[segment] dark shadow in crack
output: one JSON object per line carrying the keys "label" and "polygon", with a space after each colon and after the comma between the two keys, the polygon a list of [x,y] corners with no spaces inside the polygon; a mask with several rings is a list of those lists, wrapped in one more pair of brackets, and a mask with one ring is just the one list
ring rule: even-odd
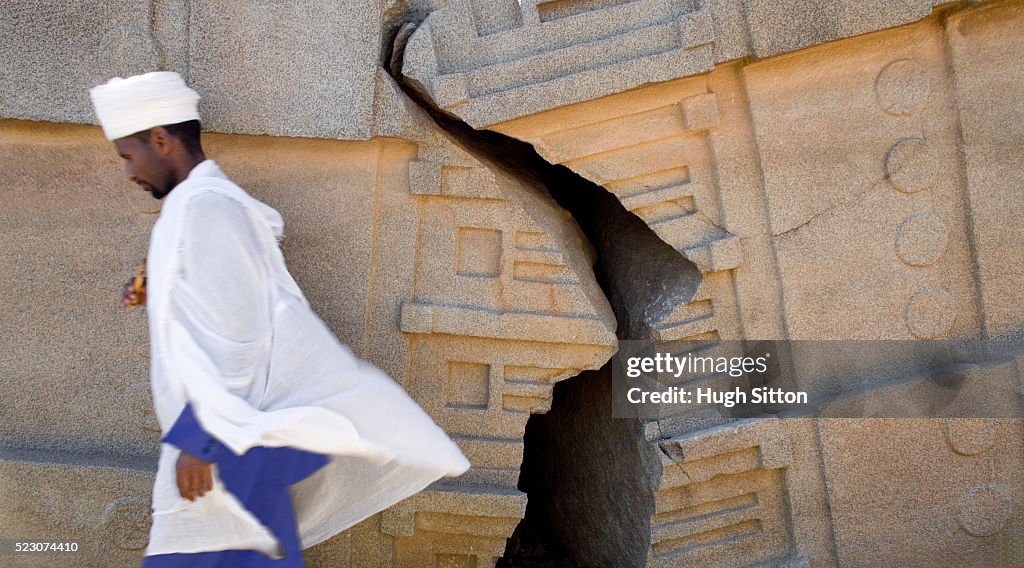
{"label": "dark shadow in crack", "polygon": [[[660,466],[645,439],[640,419],[612,419],[611,361],[604,367],[555,384],[551,411],[531,416],[524,437],[524,459],[518,487],[530,496],[525,516],[515,531],[498,566],[505,568],[533,567],[568,568],[585,565],[643,566],[650,546],[649,520],[654,513],[652,482],[660,475]],[[662,240],[644,221],[626,209],[611,192],[565,167],[548,163],[529,144],[493,131],[479,131],[439,109],[401,79],[402,49],[414,26],[407,25],[397,32],[389,66],[401,89],[461,146],[534,186],[546,188],[551,197],[572,216],[596,252],[595,277],[613,309],[620,339],[653,338],[656,329],[679,307],[692,301],[703,278],[698,268],[681,253]],[[586,549],[583,558],[576,552]]]}
{"label": "dark shadow in crack", "polygon": [[[702,280],[701,271],[680,252],[665,242],[641,219],[626,209],[614,195],[601,186],[560,165],[553,165],[542,158],[530,144],[493,131],[476,130],[439,109],[399,79],[398,84],[437,124],[463,146],[484,156],[499,167],[521,177],[526,175],[545,188],[558,204],[571,214],[597,253],[595,275],[614,311],[618,324],[617,336],[621,339],[650,339],[654,331],[676,308],[692,300]],[[397,45],[391,60],[392,74],[401,64],[401,46]],[[398,43],[409,34],[411,25],[399,30]]]}

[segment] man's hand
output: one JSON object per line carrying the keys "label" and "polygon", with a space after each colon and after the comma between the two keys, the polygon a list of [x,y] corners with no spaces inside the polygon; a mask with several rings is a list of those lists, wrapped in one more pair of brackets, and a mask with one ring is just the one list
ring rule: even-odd
{"label": "man's hand", "polygon": [[176,476],[180,494],[184,498],[194,502],[196,497],[200,497],[213,488],[211,464],[185,452],[181,452],[176,464]]}
{"label": "man's hand", "polygon": [[121,301],[121,307],[133,308],[137,306],[146,306],[146,300],[145,277],[142,281],[141,291],[136,291],[136,277],[135,276],[122,286]]}

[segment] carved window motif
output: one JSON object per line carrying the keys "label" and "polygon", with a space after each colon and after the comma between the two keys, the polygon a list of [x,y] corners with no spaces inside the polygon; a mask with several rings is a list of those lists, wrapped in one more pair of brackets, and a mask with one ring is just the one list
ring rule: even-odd
{"label": "carved window motif", "polygon": [[502,234],[499,230],[465,227],[459,227],[457,231],[456,248],[456,271],[458,275],[463,276],[496,278],[500,274],[502,242]]}
{"label": "carved window motif", "polygon": [[444,396],[446,408],[455,409],[469,409],[478,410],[487,408],[490,395],[490,366],[485,364],[459,361],[449,361],[447,373],[444,384]]}

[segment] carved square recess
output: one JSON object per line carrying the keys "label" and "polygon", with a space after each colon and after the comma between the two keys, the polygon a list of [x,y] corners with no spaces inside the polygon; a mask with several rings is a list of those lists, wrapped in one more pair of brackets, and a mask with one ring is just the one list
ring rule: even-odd
{"label": "carved square recess", "polygon": [[457,231],[456,248],[456,273],[463,276],[488,277],[496,277],[500,274],[502,239],[502,234],[499,230],[465,227],[459,227]]}
{"label": "carved square recess", "polygon": [[444,387],[445,406],[449,408],[464,409],[486,409],[488,405],[490,392],[490,366],[486,364],[457,361],[449,361]]}

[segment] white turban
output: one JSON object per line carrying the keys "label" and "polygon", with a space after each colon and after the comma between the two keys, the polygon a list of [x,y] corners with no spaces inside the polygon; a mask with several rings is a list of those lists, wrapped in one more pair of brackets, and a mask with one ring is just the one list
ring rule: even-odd
{"label": "white turban", "polygon": [[173,124],[199,119],[198,108],[199,95],[187,86],[177,72],[151,72],[123,79],[117,76],[105,84],[91,88],[90,94],[96,114],[107,138],[112,141],[157,126]]}

